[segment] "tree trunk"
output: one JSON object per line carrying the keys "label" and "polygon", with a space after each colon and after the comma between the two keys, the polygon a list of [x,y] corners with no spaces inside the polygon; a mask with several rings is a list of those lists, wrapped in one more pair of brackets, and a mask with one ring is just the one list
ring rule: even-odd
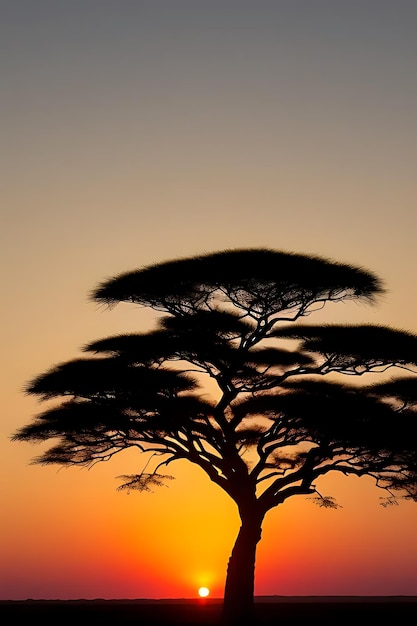
{"label": "tree trunk", "polygon": [[241,511],[242,524],[229,560],[225,587],[222,619],[222,623],[226,625],[246,624],[253,614],[256,548],[261,536],[261,530],[264,514],[252,509],[252,510],[243,515]]}

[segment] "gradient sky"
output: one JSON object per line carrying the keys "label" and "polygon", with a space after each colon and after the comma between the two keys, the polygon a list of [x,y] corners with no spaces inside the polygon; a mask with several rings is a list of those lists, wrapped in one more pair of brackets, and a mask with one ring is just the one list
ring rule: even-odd
{"label": "gradient sky", "polygon": [[[128,495],[116,491],[118,474],[135,472],[137,458],[132,452],[90,470],[46,468],[28,464],[41,447],[9,442],[10,434],[41,409],[35,400],[21,393],[26,382],[55,364],[79,356],[82,344],[111,334],[147,329],[155,315],[124,304],[109,312],[88,301],[89,290],[109,276],[155,262],[234,247],[264,247],[315,254],[369,268],[385,281],[388,293],[375,309],[348,304],[331,309],[331,321],[383,323],[417,333],[416,311],[417,10],[415,0],[0,0],[1,142],[1,243],[3,295],[1,333],[2,359],[0,598],[129,598],[193,597],[199,585],[208,585],[216,597],[222,594],[227,560],[239,526],[234,504],[198,470],[179,464],[174,482],[152,494]],[[390,508],[380,507],[379,493],[367,479],[324,479],[322,490],[336,496],[343,509],[323,511],[304,499],[290,501],[268,514],[258,552],[256,594],[303,594],[417,595],[417,505],[406,502]]]}

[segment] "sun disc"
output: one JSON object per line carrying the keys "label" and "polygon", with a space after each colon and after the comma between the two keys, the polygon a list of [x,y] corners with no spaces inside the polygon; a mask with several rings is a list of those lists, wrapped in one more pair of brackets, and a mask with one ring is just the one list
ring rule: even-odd
{"label": "sun disc", "polygon": [[198,592],[199,596],[203,598],[208,596],[210,592],[208,588],[206,587],[200,587],[198,590]]}

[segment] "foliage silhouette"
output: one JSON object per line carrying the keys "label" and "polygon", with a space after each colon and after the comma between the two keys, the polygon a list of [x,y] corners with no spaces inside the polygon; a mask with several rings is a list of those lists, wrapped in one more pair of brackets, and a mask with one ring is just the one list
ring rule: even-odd
{"label": "foliage silhouette", "polygon": [[[319,478],[330,472],[373,477],[377,486],[387,491],[389,502],[398,496],[417,500],[417,448],[416,425],[417,386],[412,367],[417,365],[417,335],[381,326],[305,325],[300,320],[328,304],[350,299],[372,303],[384,292],[380,279],[367,270],[318,257],[263,249],[241,249],[166,262],[129,272],[103,282],[92,294],[92,300],[112,306],[124,300],[165,313],[151,332],[108,337],[83,347],[92,356],[63,363],[31,381],[25,390],[45,400],[60,398],[61,404],[48,409],[14,434],[14,440],[41,441],[57,438],[59,442],[34,461],[42,464],[87,465],[106,460],[127,447],[135,446],[144,456],[142,472],[124,475],[121,489],[147,490],[165,480],[161,469],[182,458],[196,464],[235,501],[242,522],[228,565],[222,614],[226,623],[238,623],[249,616],[253,602],[256,546],[261,537],[262,522],[267,512],[295,495],[308,496],[324,507],[338,507],[333,497],[320,494],[316,485]],[[347,376],[384,373],[390,368],[397,374],[391,381],[379,379],[376,384],[347,384]],[[201,398],[205,378],[216,382],[217,392],[210,401]]]}

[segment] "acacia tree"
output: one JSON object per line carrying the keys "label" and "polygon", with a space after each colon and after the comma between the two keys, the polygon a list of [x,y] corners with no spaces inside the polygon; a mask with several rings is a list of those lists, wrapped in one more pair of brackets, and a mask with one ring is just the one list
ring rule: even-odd
{"label": "acacia tree", "polygon": [[[98,285],[91,299],[111,306],[123,301],[151,308],[161,313],[154,329],[144,333],[119,335],[92,342],[83,349],[92,356],[68,361],[33,379],[25,390],[45,400],[58,398],[61,403],[43,412],[14,434],[15,441],[43,441],[57,438],[53,446],[34,461],[41,464],[86,465],[108,460],[125,448],[135,447],[143,459],[138,473],[123,475],[121,489],[145,490],[164,481],[164,467],[183,458],[198,466],[237,503],[241,526],[228,563],[222,615],[229,624],[248,617],[253,605],[255,557],[265,513],[296,495],[313,497],[323,507],[338,507],[333,497],[318,492],[319,478],[329,472],[372,477],[388,498],[403,497],[417,500],[417,448],[416,425],[417,385],[412,366],[417,365],[417,336],[404,331],[373,325],[305,325],[301,319],[326,305],[351,299],[373,303],[384,290],[380,280],[367,270],[318,257],[261,249],[242,249],[165,262],[116,276]],[[378,378],[374,384],[346,383],[347,377],[386,372],[391,367],[397,376]],[[218,388],[210,400],[202,400],[201,391],[209,378]]]}

